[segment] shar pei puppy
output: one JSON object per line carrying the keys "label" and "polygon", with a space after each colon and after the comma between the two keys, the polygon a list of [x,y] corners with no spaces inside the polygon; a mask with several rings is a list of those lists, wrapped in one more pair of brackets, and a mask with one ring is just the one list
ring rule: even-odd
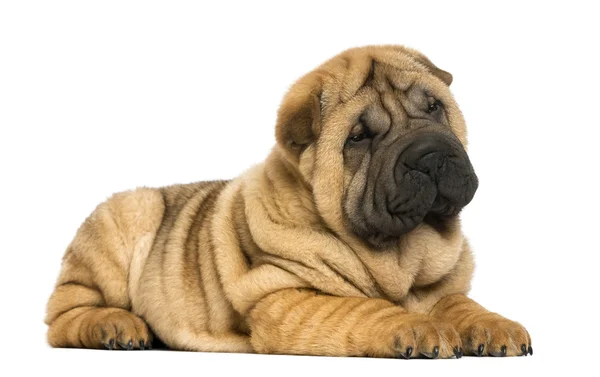
{"label": "shar pei puppy", "polygon": [[419,52],[399,46],[370,46],[347,50],[298,80],[290,89],[279,108],[275,132],[277,143],[266,160],[234,180],[191,183],[161,188],[142,188],[116,194],[97,207],[81,226],[63,258],[61,273],[47,307],[48,342],[51,346],[120,349],[149,349],[155,339],[173,349],[203,351],[344,356],[458,358],[464,355],[514,356],[532,353],[530,336],[523,326],[486,309],[468,297],[474,260],[460,226],[459,211],[471,201],[479,183],[466,151],[466,125],[449,88],[453,78]]}

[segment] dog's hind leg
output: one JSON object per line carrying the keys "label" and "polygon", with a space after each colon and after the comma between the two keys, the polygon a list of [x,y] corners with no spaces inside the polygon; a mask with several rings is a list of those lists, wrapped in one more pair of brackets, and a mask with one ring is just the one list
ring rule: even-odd
{"label": "dog's hind leg", "polygon": [[152,335],[145,321],[131,311],[131,299],[137,289],[145,260],[164,213],[164,202],[160,192],[150,189],[139,189],[134,191],[117,194],[97,207],[80,228],[75,238],[68,248],[63,259],[62,269],[55,289],[49,300],[45,322],[49,325],[48,341],[51,346],[58,347],[144,349],[151,346]]}

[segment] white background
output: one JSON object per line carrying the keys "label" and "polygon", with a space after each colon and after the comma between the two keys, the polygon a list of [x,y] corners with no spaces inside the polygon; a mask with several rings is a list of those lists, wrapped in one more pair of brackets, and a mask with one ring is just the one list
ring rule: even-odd
{"label": "white background", "polygon": [[[148,375],[158,371],[211,376],[215,373],[400,375],[459,374],[499,375],[569,371],[589,375],[598,349],[598,314],[591,308],[598,298],[599,210],[598,179],[599,103],[598,14],[593,2],[533,3],[374,1],[333,3],[304,1],[269,4],[256,2],[46,1],[35,3],[23,0],[0,2],[0,254],[2,352],[0,368],[18,373],[30,371],[67,375]],[[471,295],[488,308],[523,323],[532,334],[535,356],[527,358],[414,361],[162,352],[114,352],[50,349],[45,342],[44,307],[59,270],[61,256],[82,220],[111,193],[144,185],[155,186],[236,176],[265,157],[274,143],[274,118],[281,97],[294,80],[328,58],[349,47],[378,43],[398,43],[419,49],[456,78],[451,88],[465,115],[470,133],[470,155],[480,179],[480,189],[463,214],[464,229],[471,241],[478,262]]]}

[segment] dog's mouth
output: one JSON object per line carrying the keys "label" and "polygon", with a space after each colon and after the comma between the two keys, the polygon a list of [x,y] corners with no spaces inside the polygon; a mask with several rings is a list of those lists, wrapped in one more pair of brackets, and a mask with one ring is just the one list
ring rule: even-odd
{"label": "dog's mouth", "polygon": [[360,237],[373,245],[384,245],[411,231],[424,221],[426,217],[439,223],[447,219],[456,217],[460,212],[472,199],[478,187],[478,179],[462,144],[454,137],[437,132],[426,132],[418,135],[407,142],[391,165],[387,164],[388,169],[378,169],[383,172],[378,176],[370,177],[371,181],[367,183],[376,186],[371,190],[365,190],[366,195],[356,203],[346,203],[348,220],[354,232]]}

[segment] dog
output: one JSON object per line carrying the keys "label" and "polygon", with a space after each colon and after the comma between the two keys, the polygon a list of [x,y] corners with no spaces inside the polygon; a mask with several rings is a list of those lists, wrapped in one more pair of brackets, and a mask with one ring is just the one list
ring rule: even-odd
{"label": "dog", "polygon": [[533,354],[530,337],[523,325],[488,311],[467,296],[473,269],[472,253],[460,227],[459,212],[472,200],[479,182],[468,156],[465,121],[449,89],[453,75],[437,67],[420,52],[396,45],[357,47],[343,52],[298,80],[286,94],[279,109],[275,130],[277,143],[265,161],[233,180],[195,183],[158,188],[142,188],[116,194],[102,204],[85,220],[65,253],[59,278],[47,307],[48,343],[54,347],[126,349],[150,349],[155,338],[170,348],[180,350],[340,356],[458,358],[464,355],[493,356],[515,356]]}

